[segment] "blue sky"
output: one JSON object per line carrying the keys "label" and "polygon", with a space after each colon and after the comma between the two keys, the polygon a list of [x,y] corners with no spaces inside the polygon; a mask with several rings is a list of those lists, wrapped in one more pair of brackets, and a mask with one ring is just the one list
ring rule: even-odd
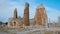
{"label": "blue sky", "polygon": [[37,6],[41,4],[42,2],[44,6],[46,10],[45,10],[48,16],[49,19],[50,17],[51,22],[55,21],[56,23],[58,20],[58,16],[60,16],[60,0],[0,0],[0,21],[1,21],[5,22],[9,20],[7,19],[13,17],[13,13],[15,8],[17,8],[18,14],[18,16],[24,17],[23,16],[25,4],[25,2],[28,2],[30,6],[29,9],[30,7],[29,13],[30,11],[29,15],[30,13],[30,19],[34,18]]}

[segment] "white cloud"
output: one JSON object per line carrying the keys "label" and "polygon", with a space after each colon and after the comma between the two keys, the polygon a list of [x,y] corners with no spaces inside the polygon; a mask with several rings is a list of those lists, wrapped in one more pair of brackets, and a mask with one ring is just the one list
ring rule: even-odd
{"label": "white cloud", "polygon": [[60,10],[55,9],[50,7],[45,7],[47,12],[48,18],[50,18],[53,23],[53,21],[57,22],[58,20],[58,16],[60,16]]}
{"label": "white cloud", "polygon": [[0,0],[0,4],[4,2],[6,0]]}
{"label": "white cloud", "polygon": [[0,19],[1,17],[0,21],[3,21],[3,19],[5,23],[9,17],[10,18],[14,16],[13,15],[14,8],[20,8],[21,11],[23,8],[23,7],[19,5],[19,4],[15,2],[12,2],[8,1],[10,2],[4,1],[3,3],[3,0],[0,4]]}
{"label": "white cloud", "polygon": [[[35,0],[19,0],[19,2],[17,2],[10,0],[0,0],[0,19],[1,17],[0,21],[4,19],[6,22],[8,18],[13,17],[14,8],[17,8],[18,14],[18,16],[24,17],[23,16],[24,11],[25,3],[26,2],[30,3],[30,18],[34,18],[35,14],[36,8],[38,4],[35,3]],[[51,18],[51,21],[57,21],[58,20],[57,17],[60,16],[59,14],[60,12],[60,10],[59,10],[49,7],[45,6],[47,7],[45,7],[49,18]]]}

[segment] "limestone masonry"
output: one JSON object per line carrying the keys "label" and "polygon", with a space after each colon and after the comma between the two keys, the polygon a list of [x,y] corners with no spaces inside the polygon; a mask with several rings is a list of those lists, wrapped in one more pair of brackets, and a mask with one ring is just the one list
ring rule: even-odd
{"label": "limestone masonry", "polygon": [[14,13],[14,14],[13,18],[9,18],[8,21],[8,27],[11,28],[19,28],[25,26],[29,26],[33,25],[36,26],[34,25],[43,26],[47,26],[48,19],[45,9],[46,8],[42,5],[44,4],[42,4],[38,6],[37,5],[35,16],[33,19],[29,19],[29,3],[25,3],[24,15],[23,18],[19,17],[18,18],[17,12],[18,14],[17,9],[18,8],[15,8]]}

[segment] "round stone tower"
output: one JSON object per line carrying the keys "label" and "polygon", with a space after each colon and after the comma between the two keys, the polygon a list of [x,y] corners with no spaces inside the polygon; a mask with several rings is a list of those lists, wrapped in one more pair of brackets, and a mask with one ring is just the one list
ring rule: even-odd
{"label": "round stone tower", "polygon": [[38,25],[45,26],[47,22],[47,15],[44,7],[43,4],[40,4],[36,9],[36,13],[35,18],[36,22]]}

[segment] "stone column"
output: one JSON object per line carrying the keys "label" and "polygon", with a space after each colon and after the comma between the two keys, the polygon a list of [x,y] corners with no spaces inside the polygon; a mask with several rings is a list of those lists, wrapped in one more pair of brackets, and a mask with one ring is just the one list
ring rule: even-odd
{"label": "stone column", "polygon": [[15,8],[14,13],[14,18],[17,18],[17,8]]}
{"label": "stone column", "polygon": [[12,27],[11,26],[11,21],[10,23],[11,19],[9,17],[8,22],[8,28]]}
{"label": "stone column", "polygon": [[25,3],[24,15],[24,19],[23,17],[24,22],[23,20],[25,26],[29,26],[30,25],[29,20],[29,4],[27,3]]}

